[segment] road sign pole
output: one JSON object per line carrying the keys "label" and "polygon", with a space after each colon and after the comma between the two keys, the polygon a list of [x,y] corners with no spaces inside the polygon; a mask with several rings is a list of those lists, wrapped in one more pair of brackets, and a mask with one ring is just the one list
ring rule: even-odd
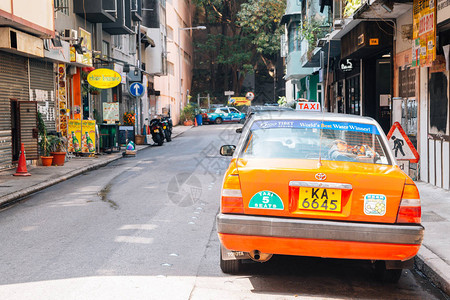
{"label": "road sign pole", "polygon": [[135,119],[135,135],[138,134],[139,134],[139,124],[140,126],[139,118],[140,120],[139,111],[139,97],[135,97],[135,114],[136,112]]}

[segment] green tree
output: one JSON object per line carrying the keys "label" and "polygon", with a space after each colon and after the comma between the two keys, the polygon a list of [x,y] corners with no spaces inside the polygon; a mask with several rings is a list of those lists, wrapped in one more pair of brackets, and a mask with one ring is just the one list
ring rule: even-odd
{"label": "green tree", "polygon": [[254,0],[195,0],[197,7],[196,22],[207,26],[207,37],[194,43],[198,60],[197,63],[200,70],[196,70],[194,83],[202,86],[197,86],[197,90],[203,92],[207,91],[217,95],[225,90],[234,90],[236,94],[240,93],[243,81],[247,73],[256,69],[262,61],[268,70],[273,69],[273,59],[279,50],[279,37],[281,30],[278,25],[280,19],[284,12],[285,6],[285,1],[269,0],[258,1]]}
{"label": "green tree", "polygon": [[241,9],[238,14],[239,24],[244,32],[251,37],[252,43],[255,47],[253,49],[260,57],[268,69],[273,68],[273,58],[280,50],[280,37],[283,32],[283,27],[278,26],[286,8],[286,1],[268,0],[249,0],[248,2],[241,5]]}

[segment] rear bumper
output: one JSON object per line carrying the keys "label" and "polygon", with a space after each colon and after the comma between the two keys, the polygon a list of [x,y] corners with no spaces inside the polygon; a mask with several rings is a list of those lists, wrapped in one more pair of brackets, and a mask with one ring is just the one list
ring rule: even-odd
{"label": "rear bumper", "polygon": [[246,252],[256,250],[267,253],[327,257],[340,258],[399,260],[406,260],[417,254],[423,238],[424,228],[420,225],[410,225],[359,223],[302,219],[297,219],[257,216],[225,214],[218,214],[217,219],[217,228],[221,242],[227,249]]}

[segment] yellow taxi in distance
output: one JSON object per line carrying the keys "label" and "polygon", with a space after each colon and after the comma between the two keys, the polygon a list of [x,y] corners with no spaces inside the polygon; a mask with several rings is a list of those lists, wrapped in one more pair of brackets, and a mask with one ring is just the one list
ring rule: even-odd
{"label": "yellow taxi in distance", "polygon": [[409,268],[422,243],[424,229],[421,223],[421,208],[419,192],[414,183],[397,165],[388,144],[386,137],[378,123],[371,118],[340,114],[280,111],[269,114],[255,115],[245,127],[237,145],[223,145],[220,150],[221,155],[233,157],[224,177],[221,193],[221,208],[216,220],[221,247],[220,266],[224,273],[238,273],[245,258],[265,263],[273,254],[369,260],[374,261],[376,274],[381,281],[398,282],[404,268]]}

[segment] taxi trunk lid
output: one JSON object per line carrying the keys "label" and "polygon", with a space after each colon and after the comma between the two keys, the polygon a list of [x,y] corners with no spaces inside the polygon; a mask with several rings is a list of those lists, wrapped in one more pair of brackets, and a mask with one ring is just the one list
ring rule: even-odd
{"label": "taxi trunk lid", "polygon": [[296,159],[258,159],[239,159],[237,164],[241,185],[245,214],[287,217],[386,223],[395,223],[405,181],[405,176],[399,168],[395,166],[363,163],[347,162],[322,161],[322,166],[318,167],[318,160]]}

